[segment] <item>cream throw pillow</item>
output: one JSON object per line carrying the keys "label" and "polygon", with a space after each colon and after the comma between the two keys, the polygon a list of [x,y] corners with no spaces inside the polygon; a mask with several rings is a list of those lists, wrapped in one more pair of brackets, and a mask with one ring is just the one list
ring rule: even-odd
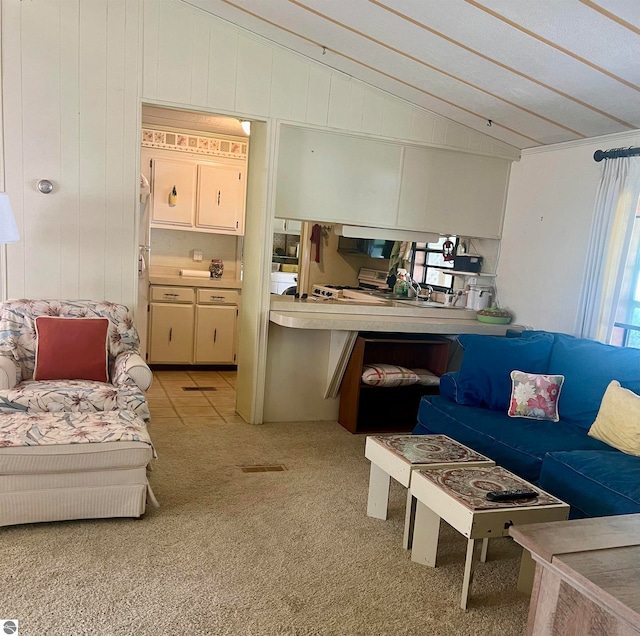
{"label": "cream throw pillow", "polygon": [[625,453],[640,457],[640,396],[627,389],[621,387],[620,383],[614,380],[608,386],[603,398],[595,421],[587,434]]}

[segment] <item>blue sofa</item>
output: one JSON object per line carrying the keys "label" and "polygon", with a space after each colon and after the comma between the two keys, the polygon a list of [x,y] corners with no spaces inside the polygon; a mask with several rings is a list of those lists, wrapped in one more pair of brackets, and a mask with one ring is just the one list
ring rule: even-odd
{"label": "blue sofa", "polygon": [[[440,396],[423,396],[418,413],[418,422],[413,434],[445,434],[492,458],[498,464],[564,500],[571,505],[571,518],[640,513],[640,457],[626,454],[586,434],[596,418],[603,395],[611,380],[618,380],[623,387],[640,395],[640,350],[620,348],[563,334],[540,331],[526,331],[507,338],[464,334],[457,339],[465,352],[459,372],[442,375]],[[510,372],[515,369],[531,373],[562,374],[565,378],[558,402],[559,422],[507,416],[511,392]]]}

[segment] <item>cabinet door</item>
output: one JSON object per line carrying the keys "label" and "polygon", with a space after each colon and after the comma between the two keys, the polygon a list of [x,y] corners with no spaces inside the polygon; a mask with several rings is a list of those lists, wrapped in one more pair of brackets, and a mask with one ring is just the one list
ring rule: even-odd
{"label": "cabinet door", "polygon": [[245,181],[243,169],[233,166],[199,164],[198,169],[198,190],[196,220],[197,227],[216,229],[225,233],[243,234]]}
{"label": "cabinet door", "polygon": [[235,363],[235,336],[237,313],[237,306],[206,306],[196,305],[195,363]]}
{"label": "cabinet door", "polygon": [[431,230],[427,217],[427,206],[433,159],[433,151],[426,148],[407,147],[404,151],[404,157],[401,181],[397,224],[399,228],[423,231]]}
{"label": "cabinet door", "polygon": [[301,221],[289,220],[285,220],[285,232],[289,234],[301,234],[302,223]]}
{"label": "cabinet door", "polygon": [[193,346],[194,305],[177,305],[158,303],[151,303],[150,312],[149,363],[191,363]]}
{"label": "cabinet door", "polygon": [[[168,224],[191,227],[194,219],[196,184],[196,165],[188,162],[166,159],[152,159],[152,184],[153,200],[152,223]],[[175,187],[177,194],[176,200],[170,202],[170,195]]]}
{"label": "cabinet door", "polygon": [[402,152],[400,145],[354,136],[283,126],[281,130],[278,158],[276,192],[276,208],[281,216],[288,219],[345,223],[351,225],[396,228]]}
{"label": "cabinet door", "polygon": [[510,167],[511,162],[507,160],[473,155],[457,152],[434,149],[434,159],[430,166],[429,194],[427,206],[427,216],[429,229],[444,234],[489,238],[501,238],[502,227]]}

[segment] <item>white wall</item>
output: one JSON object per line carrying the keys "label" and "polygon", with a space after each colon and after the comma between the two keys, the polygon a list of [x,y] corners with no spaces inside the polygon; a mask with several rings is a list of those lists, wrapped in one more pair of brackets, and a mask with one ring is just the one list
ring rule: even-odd
{"label": "white wall", "polygon": [[[21,238],[20,242],[8,246],[9,297],[110,299],[134,306],[137,286],[136,226],[141,62],[141,4],[124,0],[33,0],[26,2],[2,0],[2,95],[4,110],[3,142],[5,158],[5,186],[13,206]],[[54,182],[53,194],[42,195],[35,186],[41,178]]]}
{"label": "white wall", "polygon": [[588,140],[523,151],[521,161],[512,163],[497,280],[500,304],[513,310],[516,322],[536,328],[569,333],[573,333],[593,213],[593,206],[603,164],[593,161],[594,150],[640,145],[640,130],[629,133],[607,136]]}

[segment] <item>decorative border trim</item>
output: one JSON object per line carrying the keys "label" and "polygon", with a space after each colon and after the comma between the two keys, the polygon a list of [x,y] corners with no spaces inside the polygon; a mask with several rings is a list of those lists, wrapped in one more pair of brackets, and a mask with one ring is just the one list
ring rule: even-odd
{"label": "decorative border trim", "polygon": [[246,159],[248,145],[246,141],[227,139],[184,133],[142,128],[142,146],[190,153],[195,154],[242,159]]}

